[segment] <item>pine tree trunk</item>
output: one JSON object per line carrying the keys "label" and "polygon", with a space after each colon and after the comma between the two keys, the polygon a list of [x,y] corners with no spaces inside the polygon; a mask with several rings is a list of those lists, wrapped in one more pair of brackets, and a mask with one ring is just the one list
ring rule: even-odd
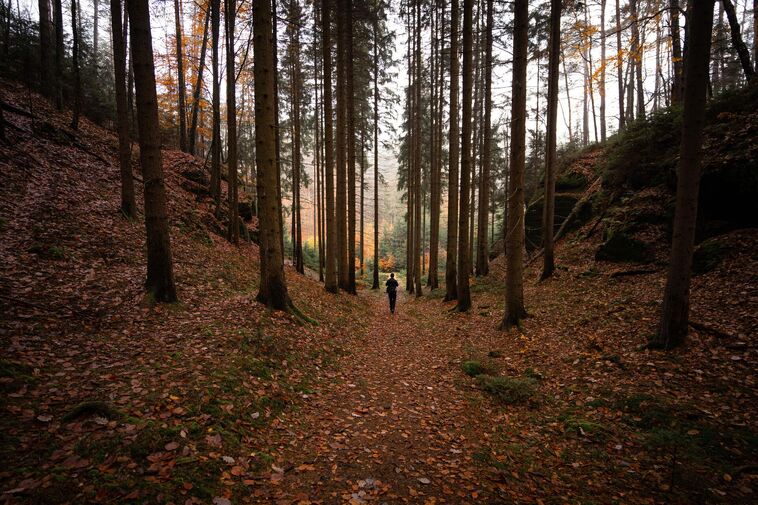
{"label": "pine tree trunk", "polygon": [[111,0],[111,14],[114,75],[114,85],[117,114],[117,127],[119,144],[118,148],[121,186],[121,211],[128,218],[132,219],[136,217],[136,206],[131,161],[131,147],[126,86],[126,60],[125,41],[123,36],[121,0]]}
{"label": "pine tree trunk", "polygon": [[616,0],[615,4],[616,24],[616,31],[617,53],[616,61],[617,69],[618,99],[619,107],[619,132],[623,130],[625,125],[624,100],[623,101],[624,93],[623,64],[623,53],[621,33],[621,19],[620,0]]}
{"label": "pine tree trunk", "polygon": [[[314,177],[316,184],[316,192],[314,204],[316,221],[316,232],[315,236],[318,243],[318,262],[319,282],[324,282],[324,251],[323,228],[324,226],[322,208],[323,179],[321,176],[322,165],[321,148],[322,144],[321,111],[319,97],[320,88],[318,78],[319,64],[318,39],[314,38],[313,44],[314,52],[313,56],[314,68],[315,127],[315,157]],[[314,32],[318,32],[318,12],[320,8],[320,4],[314,3]]]}
{"label": "pine tree trunk", "polygon": [[[49,99],[55,98],[56,93],[56,85],[53,72],[54,68],[53,57],[53,25],[51,19],[50,0],[38,0],[39,14],[40,63],[40,81],[42,94]],[[8,13],[9,18],[11,13]]]}
{"label": "pine tree trunk", "polygon": [[414,245],[414,281],[415,293],[417,297],[422,296],[421,269],[421,249],[423,237],[422,232],[422,180],[421,176],[422,168],[421,146],[422,118],[421,88],[422,84],[421,37],[421,9],[420,0],[416,0],[416,63],[415,108],[415,115],[416,129],[414,154],[415,162],[414,184],[415,188],[414,203],[414,230],[415,234]]}
{"label": "pine tree trunk", "polygon": [[685,65],[687,86],[683,98],[682,131],[678,172],[677,191],[671,254],[659,331],[649,344],[655,347],[670,348],[680,344],[686,336],[688,325],[690,278],[695,234],[703,137],[702,130],[704,126],[714,0],[703,0],[693,3],[688,13],[690,34],[688,44],[688,55]]}
{"label": "pine tree trunk", "polygon": [[484,81],[484,119],[482,136],[481,169],[479,191],[478,232],[476,267],[476,276],[488,275],[489,251],[487,236],[489,209],[491,158],[491,136],[492,80],[492,55],[493,5],[493,0],[487,0],[487,20],[485,46]]}
{"label": "pine tree trunk", "polygon": [[644,90],[642,76],[642,70],[644,51],[644,41],[641,40],[639,25],[638,0],[630,0],[630,13],[632,17],[632,59],[636,84],[637,98],[637,118],[645,118],[645,107]]}
{"label": "pine tree trunk", "polygon": [[220,0],[210,0],[211,10],[212,48],[212,72],[213,76],[212,91],[212,99],[213,103],[212,112],[212,131],[211,156],[211,169],[210,192],[214,200],[216,209],[217,216],[221,200],[221,147],[220,124],[220,92],[219,59],[220,17]]}
{"label": "pine tree trunk", "polygon": [[742,38],[740,26],[735,10],[734,4],[729,0],[721,0],[729,23],[732,43],[738,53],[739,59],[747,80],[752,80],[755,75],[755,70],[750,61],[750,54],[748,49]]}
{"label": "pine tree trunk", "polygon": [[679,4],[680,0],[669,0],[670,31],[672,50],[672,63],[673,71],[671,89],[671,105],[679,103],[682,99],[683,85],[683,66],[681,41],[679,23]]}
{"label": "pine tree trunk", "polygon": [[364,277],[364,252],[365,248],[364,239],[364,211],[365,189],[365,154],[364,150],[365,140],[365,132],[362,128],[361,132],[360,153],[360,207],[359,211],[360,215],[359,240],[359,258],[360,276]]}
{"label": "pine tree trunk", "polygon": [[81,104],[81,83],[79,57],[80,32],[78,18],[77,0],[71,0],[72,37],[72,60],[74,88],[74,95],[71,128],[77,131],[78,127]]}
{"label": "pine tree trunk", "polygon": [[549,278],[553,273],[555,268],[554,253],[554,240],[555,188],[557,162],[556,149],[557,111],[559,88],[560,33],[561,11],[561,0],[551,0],[550,23],[550,30],[548,44],[549,57],[548,70],[548,96],[546,150],[545,193],[543,211],[543,241],[544,257],[543,270],[541,276],[542,280]]}
{"label": "pine tree trunk", "polygon": [[459,147],[458,97],[459,91],[459,59],[458,55],[459,27],[459,0],[451,0],[451,35],[450,58],[450,124],[448,137],[449,141],[448,199],[448,232],[446,250],[446,270],[445,274],[446,290],[444,301],[457,300],[457,259],[458,237],[458,198],[459,194],[458,181],[459,175],[458,171],[460,154]]}
{"label": "pine tree trunk", "polygon": [[99,4],[98,0],[94,0],[93,5],[93,50],[92,55],[93,67],[95,78],[97,78],[98,74],[98,62],[99,40]]}
{"label": "pine tree trunk", "polygon": [[373,129],[374,142],[373,144],[374,168],[374,227],[373,231],[374,241],[373,266],[373,274],[372,289],[379,289],[379,189],[378,145],[378,106],[379,100],[378,77],[378,5],[377,0],[374,0],[374,6],[375,10],[372,29],[373,41]]}
{"label": "pine tree trunk", "polygon": [[163,177],[161,153],[161,138],[159,121],[154,69],[149,6],[148,0],[128,0],[127,5],[130,22],[131,46],[135,80],[140,152],[140,160],[144,185],[144,204],[147,245],[147,271],[146,288],[156,301],[165,302],[173,302],[177,300],[174,281],[167,209],[167,200]]}
{"label": "pine tree trunk", "polygon": [[180,0],[174,0],[176,44],[177,73],[178,77],[178,107],[179,129],[179,146],[182,151],[187,152],[186,112],[186,93],[183,56],[183,44],[181,15]]}
{"label": "pine tree trunk", "polygon": [[514,15],[512,100],[511,123],[511,144],[509,186],[508,219],[505,234],[506,264],[506,289],[505,312],[501,327],[506,330],[519,323],[526,314],[524,306],[523,287],[524,216],[524,182],[526,123],[526,84],[528,29],[528,0],[515,0]]}
{"label": "pine tree trunk", "polygon": [[288,295],[283,265],[283,252],[281,235],[281,201],[278,197],[278,173],[276,165],[276,144],[275,95],[274,82],[277,77],[275,70],[271,2],[267,0],[255,0],[253,1],[254,69],[256,78],[254,82],[255,98],[255,123],[257,186],[259,209],[260,264],[261,270],[260,289],[256,299],[270,308],[281,310],[289,310],[291,304]]}
{"label": "pine tree trunk", "polygon": [[469,285],[470,260],[469,253],[469,221],[471,170],[472,163],[471,149],[472,105],[473,79],[472,56],[473,48],[472,22],[473,14],[473,0],[464,0],[463,7],[463,82],[462,97],[463,101],[462,114],[462,134],[461,157],[460,187],[459,226],[457,281],[457,311],[468,311],[471,306],[471,301]]}
{"label": "pine tree trunk", "polygon": [[332,65],[330,31],[331,24],[330,7],[330,0],[322,0],[321,26],[322,42],[323,84],[324,143],[325,187],[326,191],[325,198],[326,223],[325,278],[325,289],[329,292],[334,293],[338,292],[338,230],[335,213],[335,199],[333,145],[332,89],[331,77],[332,73]]}
{"label": "pine tree trunk", "polygon": [[346,133],[347,151],[347,198],[348,202],[347,253],[347,291],[352,294],[356,294],[355,260],[356,256],[356,151],[355,147],[356,133],[356,122],[354,88],[354,66],[352,1],[345,1],[345,18],[346,22],[344,26],[345,48],[345,87],[346,123],[347,129]]}
{"label": "pine tree trunk", "polygon": [[[601,142],[605,143],[607,134],[606,113],[606,32],[605,14],[606,4],[606,0],[601,0],[600,3],[601,10],[600,15],[601,52],[601,64],[599,88],[600,98],[600,138]],[[566,91],[568,92],[568,86]]]}
{"label": "pine tree trunk", "polygon": [[444,65],[442,61],[442,56],[444,49],[444,29],[445,1],[441,3],[441,11],[435,9],[437,31],[439,32],[436,37],[434,61],[437,74],[436,78],[435,111],[435,131],[434,158],[435,162],[432,168],[430,204],[430,234],[429,271],[427,283],[431,290],[436,290],[439,286],[438,272],[439,268],[439,231],[441,208],[442,136],[443,128],[443,117]]}
{"label": "pine tree trunk", "polygon": [[190,127],[188,135],[188,145],[189,153],[195,155],[196,153],[196,143],[198,119],[200,108],[201,97],[203,78],[207,48],[209,22],[211,17],[207,11],[205,17],[204,28],[197,74],[193,90],[193,99],[192,103]]}
{"label": "pine tree trunk", "polygon": [[347,30],[345,18],[351,3],[347,0],[338,0],[337,21],[337,80],[336,84],[337,100],[337,170],[336,209],[338,256],[338,276],[340,289],[348,291],[350,286],[349,281],[348,262],[347,227],[348,212],[347,205],[347,147],[346,143],[347,131],[347,109],[346,102],[347,98],[345,90],[346,80],[346,34]]}
{"label": "pine tree trunk", "polygon": [[63,23],[62,0],[53,0],[53,10],[55,30],[55,94],[56,108],[61,111],[63,107],[63,66],[65,59],[64,42]]}
{"label": "pine tree trunk", "polygon": [[226,52],[226,62],[227,74],[226,78],[227,96],[226,100],[227,112],[227,152],[228,216],[229,223],[227,233],[228,240],[235,245],[239,243],[238,189],[238,171],[236,101],[235,28],[236,8],[236,0],[225,0]]}

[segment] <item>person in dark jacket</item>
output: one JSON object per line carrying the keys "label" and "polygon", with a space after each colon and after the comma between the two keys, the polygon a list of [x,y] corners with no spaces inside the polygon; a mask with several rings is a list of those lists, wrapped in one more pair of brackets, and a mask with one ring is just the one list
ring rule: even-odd
{"label": "person in dark jacket", "polygon": [[390,273],[390,278],[386,282],[386,291],[388,295],[389,299],[390,312],[394,315],[397,296],[397,289],[399,285],[397,281],[394,277],[394,273]]}

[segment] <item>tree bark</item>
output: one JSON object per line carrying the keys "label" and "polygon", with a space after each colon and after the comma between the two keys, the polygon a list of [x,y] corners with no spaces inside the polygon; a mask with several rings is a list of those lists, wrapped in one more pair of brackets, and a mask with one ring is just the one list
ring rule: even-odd
{"label": "tree bark", "polygon": [[347,151],[347,195],[348,213],[347,242],[347,291],[351,294],[357,294],[356,289],[355,261],[356,255],[356,150],[355,146],[356,136],[356,121],[354,88],[353,11],[353,2],[349,0],[345,2],[345,19],[346,23],[344,27],[345,49],[345,89],[346,123],[347,129],[346,133]]}
{"label": "tree bark", "polygon": [[372,289],[379,290],[379,230],[378,226],[379,220],[379,178],[378,155],[378,107],[379,99],[378,76],[378,19],[379,15],[378,8],[378,0],[374,0],[374,14],[372,30],[373,40],[373,139],[374,173],[374,223],[373,234],[374,240]]}
{"label": "tree bark", "polygon": [[606,0],[600,0],[600,6],[601,10],[600,15],[601,55],[600,80],[599,84],[600,102],[600,139],[603,144],[606,140],[607,131],[606,118],[606,33],[605,13],[606,7]]}
{"label": "tree bark", "polygon": [[421,216],[422,209],[421,202],[422,187],[421,182],[421,130],[422,113],[421,106],[422,65],[421,60],[421,9],[420,0],[416,0],[416,65],[415,69],[416,75],[416,82],[414,88],[416,97],[414,106],[415,112],[414,159],[414,185],[415,189],[414,202],[414,250],[413,254],[414,270],[414,285],[416,297],[420,297],[422,293],[420,256],[421,252],[422,235]]}
{"label": "tree bark", "polygon": [[546,150],[545,192],[543,210],[543,237],[544,259],[541,280],[549,278],[555,270],[553,233],[554,229],[556,166],[557,162],[556,149],[557,111],[559,87],[560,33],[561,11],[561,0],[551,0],[550,23],[550,28],[548,44],[549,55],[548,70],[548,96]]}
{"label": "tree bark", "polygon": [[260,288],[256,300],[272,309],[288,311],[291,305],[288,294],[283,265],[282,229],[279,217],[281,213],[281,202],[278,196],[278,173],[276,165],[275,110],[275,96],[274,82],[277,77],[274,64],[273,23],[270,0],[253,0],[254,70],[256,78],[254,82],[255,102],[255,134],[256,144],[257,190],[259,205],[260,272]]}
{"label": "tree bark", "polygon": [[519,323],[526,314],[524,306],[523,287],[524,214],[524,185],[526,121],[526,85],[528,26],[528,0],[516,0],[514,9],[513,64],[511,126],[511,144],[509,186],[508,219],[505,232],[506,266],[506,289],[505,312],[501,327],[506,330]]}
{"label": "tree bark", "polygon": [[178,84],[178,108],[179,130],[179,146],[182,151],[187,152],[188,148],[187,143],[186,116],[186,99],[183,54],[182,28],[181,15],[180,0],[174,0],[175,25],[176,41],[176,49]]}
{"label": "tree bark", "polygon": [[331,80],[332,66],[330,31],[331,24],[330,7],[330,0],[322,0],[322,16],[321,23],[322,45],[323,81],[324,140],[325,189],[326,233],[325,270],[325,288],[328,292],[336,293],[338,289],[337,269],[338,265],[338,237],[335,210],[335,198],[334,175],[332,97],[332,84]]}
{"label": "tree bark", "polygon": [[694,1],[688,14],[690,34],[688,44],[688,55],[685,65],[687,87],[684,96],[680,158],[678,170],[677,192],[671,255],[664,297],[662,314],[658,333],[652,338],[650,345],[655,347],[670,348],[680,344],[686,335],[689,315],[689,293],[697,211],[703,136],[702,130],[704,126],[714,0]]}
{"label": "tree bark", "polygon": [[473,0],[463,0],[463,83],[462,96],[463,100],[462,115],[462,131],[460,189],[458,258],[457,277],[457,310],[462,312],[470,310],[471,300],[469,285],[470,262],[469,251],[469,216],[471,173],[472,160],[471,155],[472,100],[473,82],[472,54],[473,48],[472,24],[473,12]]}
{"label": "tree bark", "polygon": [[121,211],[128,218],[132,219],[136,217],[136,206],[132,171],[131,166],[131,140],[130,136],[126,84],[126,58],[125,41],[123,36],[121,0],[111,0],[112,45],[113,49],[114,79],[114,85],[117,114],[117,128],[119,144],[118,152],[119,158],[121,189]]}
{"label": "tree bark", "polygon": [[476,276],[484,276],[488,274],[489,254],[487,235],[489,212],[490,180],[491,164],[491,132],[492,84],[493,0],[487,0],[487,15],[485,41],[484,86],[484,112],[484,116],[482,136],[481,168],[479,186],[478,232],[477,239]]}
{"label": "tree bark", "polygon": [[80,32],[78,18],[77,0],[71,0],[72,39],[72,58],[74,93],[74,97],[72,115],[71,128],[77,131],[78,127],[81,105],[81,82],[79,56]]}
{"label": "tree bark", "polygon": [[752,80],[755,75],[755,70],[752,65],[750,59],[750,54],[748,49],[742,38],[740,25],[736,14],[734,4],[729,0],[721,0],[725,10],[730,27],[730,32],[733,45],[738,53],[739,59],[747,80]]}
{"label": "tree bark", "polygon": [[444,301],[457,300],[457,283],[458,211],[458,196],[459,140],[458,102],[459,86],[459,59],[458,55],[459,25],[459,0],[451,0],[451,22],[450,71],[450,124],[448,137],[449,141],[448,199],[448,232],[446,250],[446,271],[445,275],[446,291]]}
{"label": "tree bark", "polygon": [[347,221],[348,217],[347,200],[347,136],[347,112],[345,87],[346,81],[346,42],[347,22],[346,15],[350,8],[350,0],[337,0],[339,6],[337,14],[337,80],[336,84],[337,100],[337,171],[336,208],[338,259],[338,276],[340,289],[349,291],[350,287],[348,267],[348,238]]}
{"label": "tree bark", "polygon": [[203,77],[207,48],[209,20],[211,16],[206,11],[205,16],[204,28],[197,74],[193,92],[193,99],[192,103],[190,127],[188,135],[188,143],[189,153],[195,155],[196,153],[196,143],[198,119],[200,108],[201,97]]}
{"label": "tree bark", "polygon": [[56,94],[56,84],[54,80],[53,45],[53,25],[51,19],[50,0],[38,0],[39,12],[40,61],[40,71],[41,69],[40,81],[42,94],[49,99],[53,99]]}
{"label": "tree bark", "polygon": [[56,108],[60,111],[63,107],[63,66],[65,58],[64,45],[63,20],[62,5],[62,0],[53,0],[53,8],[55,31],[55,94]]}
{"label": "tree bark", "polygon": [[615,4],[616,24],[617,59],[616,57],[618,93],[619,115],[619,132],[623,130],[625,125],[624,101],[623,66],[623,52],[621,34],[621,19],[620,0],[616,0]]}
{"label": "tree bark", "polygon": [[670,33],[672,48],[672,67],[673,71],[671,87],[671,104],[674,105],[681,101],[683,89],[683,70],[682,50],[679,23],[679,0],[669,0],[670,29]]}
{"label": "tree bark", "polygon": [[228,219],[229,223],[227,233],[228,240],[235,245],[239,243],[238,191],[238,168],[236,102],[235,30],[236,0],[225,0],[226,66],[227,70],[226,85],[227,96],[226,100],[227,112],[227,149]]}
{"label": "tree bark", "polygon": [[212,72],[213,76],[212,95],[213,104],[212,111],[212,131],[211,158],[211,169],[210,192],[216,207],[216,214],[218,215],[221,199],[221,147],[220,124],[220,91],[219,58],[220,18],[220,0],[210,0],[211,10],[212,48]]}
{"label": "tree bark", "polygon": [[161,153],[161,139],[155,81],[149,6],[148,0],[128,0],[127,5],[130,21],[131,49],[134,71],[139,134],[140,156],[144,186],[144,203],[147,244],[147,271],[146,288],[156,301],[165,302],[173,302],[177,300],[174,278],[170,241],[166,194],[163,177]]}

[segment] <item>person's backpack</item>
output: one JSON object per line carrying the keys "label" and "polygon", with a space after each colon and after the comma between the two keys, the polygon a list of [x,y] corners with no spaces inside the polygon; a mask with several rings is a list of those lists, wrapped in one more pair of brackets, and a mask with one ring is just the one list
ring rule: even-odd
{"label": "person's backpack", "polygon": [[395,293],[398,285],[396,281],[394,282],[389,282],[387,285],[386,292],[389,293]]}

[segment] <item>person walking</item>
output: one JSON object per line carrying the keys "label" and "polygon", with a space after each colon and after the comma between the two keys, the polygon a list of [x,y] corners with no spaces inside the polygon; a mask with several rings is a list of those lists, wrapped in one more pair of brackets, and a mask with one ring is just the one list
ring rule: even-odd
{"label": "person walking", "polygon": [[389,305],[391,314],[395,314],[395,308],[397,296],[397,289],[399,285],[398,281],[394,277],[394,273],[390,273],[390,278],[386,282],[386,291],[388,295],[389,301]]}

